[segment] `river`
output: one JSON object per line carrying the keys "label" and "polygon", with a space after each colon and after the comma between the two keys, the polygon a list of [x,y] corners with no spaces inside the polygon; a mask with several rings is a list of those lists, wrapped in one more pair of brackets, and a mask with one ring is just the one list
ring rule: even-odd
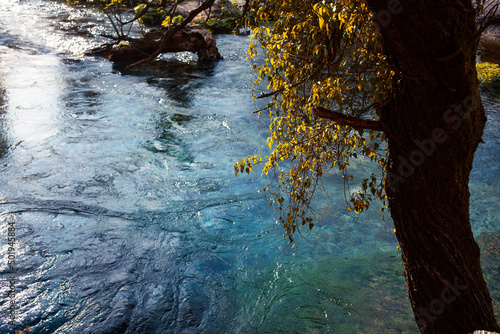
{"label": "river", "polygon": [[[261,107],[252,98],[254,76],[245,57],[250,37],[222,35],[216,39],[224,60],[213,64],[198,64],[194,56],[184,53],[128,71],[115,67],[105,59],[85,57],[82,52],[104,42],[97,36],[108,29],[101,14],[89,8],[71,8],[63,2],[0,0],[0,276],[0,333],[13,333],[15,329],[33,333],[417,333],[405,287],[401,261],[390,217],[383,221],[376,207],[358,216],[347,212],[341,176],[333,173],[323,179],[333,199],[318,196],[317,207],[332,209],[323,217],[321,229],[298,238],[294,248],[287,244],[275,215],[262,191],[269,180],[256,174],[234,177],[233,163],[252,153],[267,154],[268,117],[252,113]],[[496,247],[488,259],[497,257],[500,246],[492,233],[498,233],[500,212],[499,165],[500,150],[498,89],[483,92],[489,120],[471,177],[471,216],[475,235],[489,248]],[[485,263],[485,275],[498,308],[500,298],[498,263]],[[360,160],[353,165],[353,172],[361,175],[374,167]],[[11,301],[16,309],[12,327],[8,318]],[[15,237],[14,247],[9,246],[7,236]],[[9,256],[16,258],[12,269],[8,264]],[[7,297],[9,291],[14,291],[14,298]]]}

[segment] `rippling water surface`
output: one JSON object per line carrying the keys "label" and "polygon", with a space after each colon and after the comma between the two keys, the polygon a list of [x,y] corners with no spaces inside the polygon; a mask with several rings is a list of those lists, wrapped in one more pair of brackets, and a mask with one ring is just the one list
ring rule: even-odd
{"label": "rippling water surface", "polygon": [[[249,37],[219,36],[217,42],[224,60],[214,64],[198,64],[191,55],[182,55],[126,72],[106,60],[81,56],[82,52],[103,42],[97,35],[107,30],[102,15],[90,9],[66,7],[65,3],[37,1],[0,1],[0,280],[0,333],[30,328],[33,333],[416,333],[390,219],[382,222],[376,209],[360,215],[348,214],[343,197],[341,176],[333,174],[324,178],[334,201],[319,197],[318,207],[333,207],[324,219],[319,234],[306,234],[292,249],[282,237],[282,231],[261,191],[268,182],[255,175],[233,177],[233,163],[251,153],[266,153],[267,117],[258,117],[252,112],[260,107],[251,99],[253,75],[245,58]],[[485,273],[497,305],[500,295],[496,261],[500,245],[493,243],[499,228],[499,125],[497,92],[484,93],[489,121],[471,178],[471,215],[475,233],[484,249],[495,248],[486,257]],[[8,325],[9,300],[8,227],[15,227],[16,281],[15,285],[17,314],[14,327]],[[373,167],[358,161],[355,173],[363,173]]]}

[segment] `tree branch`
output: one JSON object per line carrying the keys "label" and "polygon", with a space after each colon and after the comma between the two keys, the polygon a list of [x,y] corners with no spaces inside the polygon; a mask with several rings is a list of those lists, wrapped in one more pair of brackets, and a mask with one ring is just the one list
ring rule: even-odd
{"label": "tree branch", "polygon": [[447,56],[438,58],[437,61],[444,61],[449,60],[453,58],[464,51],[465,48],[470,45],[470,43],[475,41],[480,38],[484,31],[491,26],[500,24],[500,18],[495,17],[496,12],[497,13],[499,5],[497,2],[489,10],[487,14],[485,14],[483,19],[482,19],[477,31],[463,46],[453,53]]}
{"label": "tree branch", "polygon": [[169,40],[172,36],[183,28],[188,24],[200,13],[205,10],[209,8],[214,4],[215,0],[208,0],[203,3],[197,8],[191,11],[188,15],[184,20],[167,31],[160,41],[160,46],[157,51],[145,58],[137,62],[127,66],[126,69],[130,69],[139,65],[153,60],[157,58],[162,52],[165,45]]}
{"label": "tree branch", "polygon": [[357,130],[362,129],[366,129],[379,131],[383,131],[384,129],[380,121],[369,120],[365,120],[350,116],[337,112],[333,111],[320,107],[316,107],[314,110],[314,115],[318,117],[328,119],[342,125],[347,125],[352,127]]}
{"label": "tree branch", "polygon": [[247,14],[250,6],[250,0],[245,0],[244,6],[243,7],[241,16],[239,20],[243,20]]}

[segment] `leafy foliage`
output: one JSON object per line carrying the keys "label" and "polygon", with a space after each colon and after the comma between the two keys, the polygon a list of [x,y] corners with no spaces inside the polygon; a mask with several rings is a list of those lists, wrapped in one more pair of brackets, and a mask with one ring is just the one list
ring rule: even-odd
{"label": "leafy foliage", "polygon": [[183,19],[182,15],[180,15],[173,17],[173,18],[169,16],[165,17],[161,24],[163,26],[167,26],[171,24],[175,24],[180,23]]}
{"label": "leafy foliage", "polygon": [[477,63],[476,66],[478,73],[478,77],[480,81],[482,84],[486,84],[491,82],[500,81],[500,66],[497,64],[486,62],[482,62],[484,63]]}
{"label": "leafy foliage", "polygon": [[[253,34],[265,54],[265,61],[252,67],[259,73],[255,85],[267,83],[268,92],[259,96],[270,98],[266,110],[271,120],[269,137],[267,143],[272,152],[266,157],[250,156],[235,164],[235,173],[250,172],[255,164],[263,164],[263,174],[275,175],[267,190],[280,215],[279,219],[285,229],[285,235],[293,242],[292,234],[305,225],[309,229],[313,228],[317,214],[312,205],[312,199],[316,190],[323,189],[320,176],[336,168],[344,177],[346,197],[350,210],[360,212],[368,208],[373,198],[379,198],[384,202],[381,211],[386,209],[386,196],[384,192],[384,175],[387,158],[383,132],[367,131],[336,123],[315,116],[314,109],[319,106],[360,119],[378,119],[378,111],[391,91],[391,80],[394,73],[382,52],[376,27],[366,3],[362,0],[334,1],[294,0],[279,0],[267,5],[260,5],[256,2],[251,3]],[[372,175],[362,181],[359,191],[350,191],[349,182],[352,178],[348,169],[352,158],[368,159],[380,165],[380,173]],[[260,52],[256,42],[250,44],[249,55],[253,58]]]}
{"label": "leafy foliage", "polygon": [[165,11],[161,8],[153,7],[147,8],[147,5],[144,3],[141,4],[134,7],[135,14],[136,12],[139,17],[139,19],[143,24],[150,25],[159,25],[167,18]]}
{"label": "leafy foliage", "polygon": [[76,4],[85,4],[95,6],[101,9],[108,18],[115,31],[116,36],[104,36],[113,39],[118,43],[124,40],[128,41],[132,39],[129,36],[131,31],[132,25],[138,21],[145,25],[167,25],[180,23],[184,18],[180,15],[174,15],[179,5],[187,0],[66,0]]}
{"label": "leafy foliage", "polygon": [[242,13],[238,6],[234,5],[230,1],[226,0],[220,0],[220,12],[216,15],[214,15],[207,20],[202,23],[207,29],[214,33],[232,33],[236,29],[238,25],[238,21],[241,19]]}

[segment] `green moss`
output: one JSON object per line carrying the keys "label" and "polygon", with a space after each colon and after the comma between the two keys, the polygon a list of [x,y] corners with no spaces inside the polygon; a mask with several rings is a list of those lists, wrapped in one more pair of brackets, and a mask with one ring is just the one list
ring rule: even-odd
{"label": "green moss", "polygon": [[233,31],[236,27],[236,23],[237,23],[235,19],[211,19],[204,24],[207,29],[216,34],[229,34],[233,32]]}
{"label": "green moss", "polygon": [[208,30],[215,34],[227,34],[231,33],[235,30],[242,15],[240,8],[227,0],[221,0],[219,5],[220,5],[215,15],[207,21],[202,23]]}

